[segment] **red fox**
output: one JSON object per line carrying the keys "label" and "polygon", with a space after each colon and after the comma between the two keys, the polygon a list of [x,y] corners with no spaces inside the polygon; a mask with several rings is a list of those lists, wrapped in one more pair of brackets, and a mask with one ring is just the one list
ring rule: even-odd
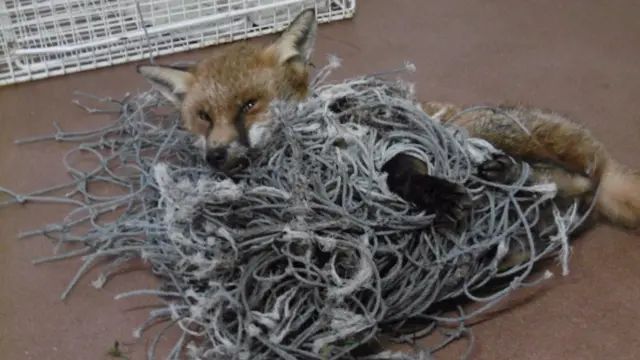
{"label": "red fox", "polygon": [[[309,9],[301,12],[274,42],[263,46],[242,42],[231,44],[224,53],[209,57],[190,68],[179,68],[160,65],[138,65],[137,72],[154,84],[167,99],[180,109],[185,128],[200,137],[205,145],[205,158],[211,166],[230,172],[247,166],[247,152],[266,145],[275,130],[268,113],[268,104],[275,99],[302,100],[308,95],[310,82],[309,61],[315,43],[317,28],[315,10]],[[590,199],[598,188],[592,219],[605,220],[619,227],[635,229],[640,225],[640,173],[623,165],[612,158],[601,143],[582,127],[555,113],[536,108],[518,105],[503,105],[496,108],[501,111],[486,110],[470,112],[459,117],[453,122],[466,128],[471,136],[486,140],[505,153],[528,163],[533,169],[532,182],[550,180],[558,186],[558,197]],[[425,164],[408,155],[398,155],[383,166],[382,170],[388,173],[388,184],[392,191],[426,209],[432,209],[437,215],[457,220],[464,216],[471,202],[463,186],[429,175]],[[478,174],[496,181],[509,176],[509,162],[499,156],[495,156],[479,166]],[[445,122],[462,109],[455,106],[436,102],[422,103],[426,114]],[[526,130],[515,122],[514,118],[519,120]]]}

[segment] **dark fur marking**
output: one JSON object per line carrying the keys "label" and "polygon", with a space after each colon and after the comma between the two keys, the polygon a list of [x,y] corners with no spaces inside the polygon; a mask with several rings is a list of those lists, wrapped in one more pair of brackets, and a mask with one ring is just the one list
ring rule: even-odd
{"label": "dark fur marking", "polygon": [[170,65],[165,67],[185,72],[189,72],[190,70],[194,68],[194,65],[189,65],[186,64],[182,65]]}
{"label": "dark fur marking", "polygon": [[530,156],[522,156],[518,157],[514,156],[513,157],[518,160],[532,165],[537,164],[543,164],[552,166],[560,168],[568,173],[588,177],[588,175],[585,171],[587,169],[580,169],[574,168],[560,161],[550,158],[546,157]]}
{"label": "dark fur marking", "polygon": [[299,55],[295,55],[286,60],[285,63],[290,65],[291,64],[297,62],[304,62],[304,60],[302,56],[298,54]]}
{"label": "dark fur marking", "polygon": [[237,112],[234,121],[234,125],[236,129],[238,136],[238,142],[242,145],[246,147],[250,147],[248,136],[248,131],[245,125],[245,113],[242,107],[240,107]]}

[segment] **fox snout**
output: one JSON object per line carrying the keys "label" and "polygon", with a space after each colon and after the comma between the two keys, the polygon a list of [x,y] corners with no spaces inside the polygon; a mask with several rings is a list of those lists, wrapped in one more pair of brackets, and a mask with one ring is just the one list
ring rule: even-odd
{"label": "fox snout", "polygon": [[221,145],[223,146],[209,147],[205,150],[205,160],[209,166],[228,174],[232,174],[242,170],[249,166],[249,159],[245,151],[234,151],[227,145]]}
{"label": "fox snout", "polygon": [[218,147],[216,148],[212,148],[207,150],[205,154],[205,159],[208,164],[212,167],[216,168],[223,167],[226,161],[227,156],[228,152],[226,147]]}

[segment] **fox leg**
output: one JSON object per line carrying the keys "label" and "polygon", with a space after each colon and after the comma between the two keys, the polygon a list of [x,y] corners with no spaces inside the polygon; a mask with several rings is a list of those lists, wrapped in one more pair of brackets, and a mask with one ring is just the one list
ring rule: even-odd
{"label": "fox leg", "polygon": [[436,215],[435,221],[436,225],[453,226],[465,217],[471,206],[471,198],[464,186],[449,181],[444,179],[429,175],[428,166],[422,161],[410,155],[398,154],[393,157],[384,164],[381,170],[387,173],[387,184],[390,190],[405,200],[424,210],[431,212]]}
{"label": "fox leg", "polygon": [[593,181],[585,174],[569,169],[565,168],[560,164],[556,164],[542,159],[538,160],[534,160],[524,159],[516,157],[514,162],[506,155],[502,156],[498,155],[479,166],[478,171],[479,176],[487,180],[500,183],[509,184],[516,182],[521,176],[521,172],[523,169],[521,162],[526,162],[530,169],[529,175],[525,180],[525,185],[530,186],[535,185],[552,183],[556,185],[557,191],[557,197],[568,199],[587,196],[586,195],[594,190]]}

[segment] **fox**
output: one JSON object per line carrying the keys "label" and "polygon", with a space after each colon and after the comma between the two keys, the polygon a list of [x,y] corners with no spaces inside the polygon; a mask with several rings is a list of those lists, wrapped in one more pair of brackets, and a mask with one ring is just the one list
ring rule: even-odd
{"label": "fox", "polygon": [[[269,114],[269,104],[275,100],[304,101],[310,94],[311,55],[314,49],[318,27],[315,10],[310,8],[300,12],[274,40],[262,46],[246,40],[230,44],[224,52],[206,57],[194,65],[181,67],[158,64],[139,64],[135,70],[153,85],[179,112],[184,128],[196,136],[202,145],[204,159],[210,166],[230,174],[248,167],[250,154],[266,146],[276,130],[274,120]],[[420,101],[420,105],[426,114],[440,123],[454,124],[467,130],[470,136],[487,141],[502,153],[493,155],[477,167],[477,175],[488,180],[508,182],[515,174],[509,158],[527,163],[532,170],[528,179],[529,184],[550,182],[557,186],[557,199],[593,201],[594,206],[588,218],[591,225],[604,221],[623,229],[637,229],[640,224],[640,172],[615,160],[602,143],[583,126],[556,112],[518,103],[505,103],[484,110],[462,113],[463,107],[446,102]],[[407,154],[398,154],[383,165],[381,170],[386,173],[389,189],[408,202],[436,214],[436,218],[448,219],[455,222],[465,217],[472,201],[464,186],[430,174],[427,164]],[[527,254],[518,254],[509,261],[513,264],[526,260]]]}

